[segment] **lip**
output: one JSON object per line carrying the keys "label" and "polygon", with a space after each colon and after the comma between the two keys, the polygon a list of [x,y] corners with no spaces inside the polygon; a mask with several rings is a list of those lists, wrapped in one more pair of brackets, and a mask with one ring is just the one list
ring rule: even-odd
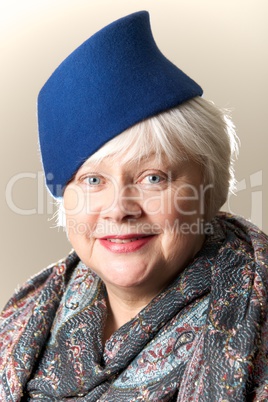
{"label": "lip", "polygon": [[129,253],[134,252],[140,249],[151,241],[156,235],[128,234],[127,235],[113,236],[106,236],[99,239],[100,244],[108,250],[113,253]]}

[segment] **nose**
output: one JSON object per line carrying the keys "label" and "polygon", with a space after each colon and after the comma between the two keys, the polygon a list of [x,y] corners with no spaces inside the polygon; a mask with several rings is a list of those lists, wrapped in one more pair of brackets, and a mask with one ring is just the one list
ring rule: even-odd
{"label": "nose", "polygon": [[114,199],[108,208],[103,210],[101,213],[103,219],[105,219],[117,222],[126,221],[132,219],[139,219],[142,215],[142,208],[141,204],[142,196],[137,188],[133,185],[126,185],[119,188],[117,194],[114,194]]}

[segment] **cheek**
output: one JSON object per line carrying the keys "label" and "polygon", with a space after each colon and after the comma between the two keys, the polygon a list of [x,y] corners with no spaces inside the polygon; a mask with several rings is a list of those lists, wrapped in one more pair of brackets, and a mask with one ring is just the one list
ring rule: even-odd
{"label": "cheek", "polygon": [[161,246],[162,252],[166,261],[168,261],[176,266],[185,266],[194,256],[199,249],[202,243],[202,239],[199,233],[191,233],[192,229],[192,223],[190,224],[183,221],[180,225],[174,224],[172,230],[166,230],[164,235],[162,238]]}
{"label": "cheek", "polygon": [[64,193],[63,201],[63,205],[66,213],[66,215],[76,217],[80,215],[84,214],[84,216],[89,215],[96,215],[104,206],[104,201],[108,198],[101,193],[91,193],[90,191],[86,191],[78,185],[70,183],[67,187]]}
{"label": "cheek", "polygon": [[200,195],[200,189],[194,185],[184,184],[179,186],[173,187],[164,192],[160,192],[154,195],[148,194],[144,197],[142,207],[145,213],[150,216],[163,218],[171,221],[175,219],[186,220],[188,221],[194,219],[199,216],[202,209],[202,201]]}
{"label": "cheek", "polygon": [[157,220],[160,219],[160,220],[168,218],[171,214],[171,220],[175,209],[176,213],[174,194],[175,190],[171,187],[165,191],[154,194],[146,194],[143,199],[142,207],[144,212],[148,215],[153,217]]}
{"label": "cheek", "polygon": [[79,242],[83,236],[89,237],[93,227],[96,219],[96,215],[87,213],[87,205],[85,201],[85,197],[80,194],[82,190],[76,189],[78,188],[69,187],[64,194],[64,206],[66,222],[66,228],[69,240],[73,244],[78,238]]}
{"label": "cheek", "polygon": [[68,185],[64,193],[63,200],[63,204],[66,216],[73,216],[77,215],[82,212],[85,208],[85,198],[82,191],[80,187],[71,184],[69,185]]}
{"label": "cheek", "polygon": [[77,215],[74,215],[70,216],[66,216],[66,228],[69,240],[70,240],[72,244],[77,240],[81,242],[81,238],[84,237],[89,238],[93,230],[94,224],[87,219],[87,220],[83,218],[83,215],[75,216]]}
{"label": "cheek", "polygon": [[85,264],[89,265],[91,257],[93,253],[94,241],[92,235],[96,226],[94,217],[89,217],[88,215],[80,214],[78,215],[70,215],[66,217],[66,228],[68,239],[74,249],[79,257]]}
{"label": "cheek", "polygon": [[193,186],[188,187],[190,188],[180,190],[179,189],[175,192],[173,202],[173,208],[176,212],[180,219],[184,221],[193,221],[202,214],[202,202],[199,188]]}

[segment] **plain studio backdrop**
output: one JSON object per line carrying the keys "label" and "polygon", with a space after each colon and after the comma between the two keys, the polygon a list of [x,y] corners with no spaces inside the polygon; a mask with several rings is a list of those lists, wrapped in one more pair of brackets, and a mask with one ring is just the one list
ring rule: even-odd
{"label": "plain studio backdrop", "polygon": [[203,87],[205,98],[213,100],[219,106],[230,109],[241,141],[240,157],[236,165],[236,177],[238,182],[237,195],[231,196],[225,209],[248,218],[268,232],[268,213],[265,207],[268,203],[267,162],[267,98],[268,86],[267,81],[268,61],[267,54],[268,32],[267,16],[268,6],[267,0],[87,0],[0,0],[0,100],[1,166],[1,270],[0,307],[2,307],[18,286],[41,269],[67,255],[71,248],[63,231],[56,228],[52,217],[55,211],[53,200],[47,196],[44,185],[37,140],[36,101],[39,90],[52,72],[65,57],[96,31],[114,20],[136,11],[145,10],[150,11],[152,28],[157,44],[165,55]]}

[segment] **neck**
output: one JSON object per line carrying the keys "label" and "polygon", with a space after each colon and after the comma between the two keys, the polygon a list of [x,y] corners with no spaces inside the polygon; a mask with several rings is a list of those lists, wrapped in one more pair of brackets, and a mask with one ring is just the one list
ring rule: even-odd
{"label": "neck", "polygon": [[155,295],[149,295],[143,296],[135,294],[134,296],[131,292],[121,291],[117,289],[112,289],[109,287],[107,287],[107,319],[105,328],[104,333],[104,342],[117,330],[122,326],[132,319],[150,302]]}

